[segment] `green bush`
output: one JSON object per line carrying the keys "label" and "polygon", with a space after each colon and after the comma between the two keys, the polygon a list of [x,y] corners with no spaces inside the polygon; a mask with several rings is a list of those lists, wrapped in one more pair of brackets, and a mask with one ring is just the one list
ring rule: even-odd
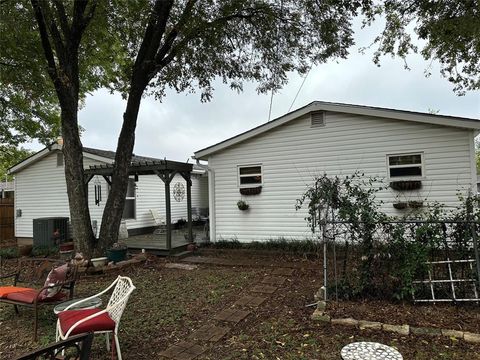
{"label": "green bush", "polygon": [[32,256],[37,257],[47,257],[54,256],[59,254],[59,248],[55,246],[34,246],[32,250]]}
{"label": "green bush", "polygon": [[6,248],[0,249],[0,257],[4,259],[7,259],[18,258],[19,254],[18,252],[18,248],[14,247],[9,247],[11,248]]}

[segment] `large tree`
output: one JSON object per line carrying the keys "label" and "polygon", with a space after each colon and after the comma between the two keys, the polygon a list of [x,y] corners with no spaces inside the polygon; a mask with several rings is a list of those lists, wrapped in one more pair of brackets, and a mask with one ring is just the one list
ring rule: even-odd
{"label": "large tree", "polygon": [[[394,49],[395,34],[405,35],[402,29],[406,22],[397,27],[392,19],[410,14],[410,18],[423,14],[412,11],[413,6],[404,11],[400,2],[388,1],[385,6],[374,7],[371,0],[356,1],[338,0],[305,0],[300,2],[293,0],[207,0],[138,0],[72,0],[68,2],[57,0],[31,0],[30,4],[19,1],[9,8],[9,0],[1,2],[2,14],[17,15],[9,26],[15,27],[15,22],[36,41],[35,50],[41,46],[42,52],[36,52],[19,44],[20,49],[12,54],[14,58],[27,55],[32,58],[31,65],[45,78],[49,78],[54,92],[45,88],[45,98],[51,99],[54,93],[61,108],[61,130],[64,138],[65,168],[74,235],[77,246],[87,252],[94,248],[105,248],[117,238],[127,187],[127,171],[134,145],[138,113],[142,96],[152,94],[161,100],[167,87],[181,91],[200,91],[202,100],[209,100],[213,93],[212,80],[220,78],[234,89],[241,90],[243,80],[256,81],[260,92],[277,90],[286,83],[289,71],[306,72],[309,67],[335,57],[345,58],[353,42],[351,20],[361,11],[368,21],[384,10],[388,10],[386,31],[380,41],[380,53]],[[117,147],[112,187],[103,216],[99,243],[95,241],[91,228],[86,196],[86,187],[83,181],[82,150],[78,127],[77,110],[83,94],[99,87],[106,87],[121,92],[127,101]],[[23,88],[28,89],[29,85],[25,78],[18,78]],[[10,56],[2,51],[0,61],[3,70],[4,58]],[[475,63],[476,57],[471,55],[463,61]],[[447,44],[452,40],[443,36]],[[430,27],[427,32],[436,30]]]}
{"label": "large tree", "polygon": [[12,181],[12,176],[7,174],[7,170],[11,167],[24,160],[29,156],[34,153],[30,150],[26,149],[22,147],[17,147],[10,145],[6,145],[1,148],[0,154],[0,182],[5,180]]}
{"label": "large tree", "polygon": [[[454,91],[459,95],[463,95],[467,91],[480,90],[480,0],[387,0],[376,7],[375,13],[385,19],[385,27],[381,34],[374,39],[377,49],[373,60],[379,65],[381,56],[387,54],[396,55],[406,60],[405,65],[408,69],[408,53],[419,52],[426,60],[439,62],[441,75],[454,85]],[[377,17],[373,16],[367,19],[367,24]],[[426,75],[430,75],[431,69],[426,69]]]}

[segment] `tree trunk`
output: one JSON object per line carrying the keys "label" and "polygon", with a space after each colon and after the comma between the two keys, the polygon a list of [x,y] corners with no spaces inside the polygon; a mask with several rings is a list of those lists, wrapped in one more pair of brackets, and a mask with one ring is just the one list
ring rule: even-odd
{"label": "tree trunk", "polygon": [[64,143],[63,150],[65,165],[65,174],[70,212],[70,219],[72,224],[75,249],[81,252],[86,256],[90,256],[96,243],[92,228],[88,204],[88,188],[84,181],[83,155],[83,151],[78,129],[77,113],[78,101],[72,98],[62,102],[61,118],[62,122],[62,132]]}
{"label": "tree trunk", "polygon": [[135,132],[140,104],[143,91],[148,82],[142,81],[141,83],[146,85],[138,85],[132,88],[128,98],[126,110],[123,116],[123,123],[117,146],[114,167],[112,177],[112,183],[110,192],[103,213],[99,239],[98,248],[105,250],[118,240],[118,234],[123,212],[128,184],[128,173],[131,161],[135,139]]}

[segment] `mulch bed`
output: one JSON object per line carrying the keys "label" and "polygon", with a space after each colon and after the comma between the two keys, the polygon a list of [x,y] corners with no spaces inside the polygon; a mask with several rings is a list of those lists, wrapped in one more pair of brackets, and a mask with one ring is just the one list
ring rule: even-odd
{"label": "mulch bed", "polygon": [[407,303],[392,303],[387,301],[373,300],[365,300],[363,301],[339,301],[338,303],[333,301],[327,304],[327,314],[334,318],[346,318],[351,317],[358,320],[363,320],[376,321],[398,325],[406,324],[419,327],[431,327],[480,333],[480,306],[472,304],[455,306],[446,304],[428,305],[414,305]]}

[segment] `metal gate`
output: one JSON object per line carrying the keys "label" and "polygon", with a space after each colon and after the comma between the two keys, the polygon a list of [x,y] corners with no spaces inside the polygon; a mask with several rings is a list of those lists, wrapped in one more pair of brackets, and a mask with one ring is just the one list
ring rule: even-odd
{"label": "metal gate", "polygon": [[8,247],[15,244],[14,223],[14,198],[0,198],[0,248]]}

